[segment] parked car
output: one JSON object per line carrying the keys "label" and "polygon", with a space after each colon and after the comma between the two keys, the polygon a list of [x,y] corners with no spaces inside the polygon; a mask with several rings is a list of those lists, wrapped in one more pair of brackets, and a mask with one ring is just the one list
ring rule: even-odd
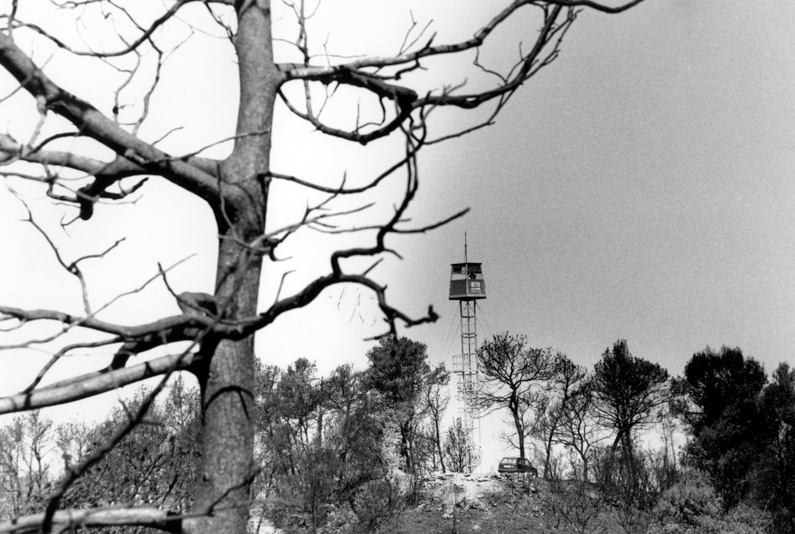
{"label": "parked car", "polygon": [[524,458],[514,457],[505,457],[500,462],[498,468],[498,473],[528,473],[535,477],[539,476],[538,475],[537,469],[533,467],[532,463],[528,460]]}

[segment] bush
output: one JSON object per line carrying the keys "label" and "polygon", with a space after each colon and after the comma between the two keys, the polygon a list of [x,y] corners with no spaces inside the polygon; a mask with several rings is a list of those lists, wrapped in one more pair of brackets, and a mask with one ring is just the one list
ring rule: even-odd
{"label": "bush", "polygon": [[606,508],[605,502],[592,485],[586,482],[572,480],[568,481],[556,479],[549,481],[549,494],[543,498],[546,510],[544,517],[547,528],[558,529],[562,523],[569,531],[579,534],[591,534],[605,531],[600,521],[600,517]]}
{"label": "bush", "polygon": [[653,512],[654,520],[650,533],[655,534],[762,534],[768,531],[772,523],[769,515],[761,510],[743,505],[734,508],[730,513],[724,514],[722,501],[704,473],[694,469],[687,469],[676,484],[662,494]]}
{"label": "bush", "polygon": [[404,497],[395,481],[383,479],[372,481],[362,487],[357,493],[353,502],[353,509],[361,531],[366,532],[372,532],[399,513],[403,507]]}
{"label": "bush", "polygon": [[326,512],[326,521],[324,525],[317,530],[318,534],[354,534],[357,530],[359,523],[358,517],[354,513],[348,505],[328,505]]}

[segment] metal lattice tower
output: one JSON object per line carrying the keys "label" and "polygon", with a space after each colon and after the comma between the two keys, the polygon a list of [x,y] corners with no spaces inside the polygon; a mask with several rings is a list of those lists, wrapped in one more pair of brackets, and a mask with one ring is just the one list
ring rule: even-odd
{"label": "metal lattice tower", "polygon": [[478,394],[481,386],[476,353],[477,349],[477,299],[486,299],[486,291],[481,264],[467,261],[465,244],[465,263],[451,263],[450,300],[459,300],[461,343],[461,355],[453,355],[453,371],[456,377],[457,387],[457,397],[460,416],[468,434],[469,451],[473,468],[480,464],[481,454],[480,421],[478,403]]}

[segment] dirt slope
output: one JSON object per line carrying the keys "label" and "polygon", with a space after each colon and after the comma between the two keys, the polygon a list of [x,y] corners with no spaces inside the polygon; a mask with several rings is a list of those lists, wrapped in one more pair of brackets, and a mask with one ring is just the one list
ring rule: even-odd
{"label": "dirt slope", "polygon": [[418,505],[403,512],[386,530],[398,534],[443,533],[467,534],[471,533],[544,534],[562,531],[547,529],[542,504],[543,482],[520,475],[495,475],[489,476],[448,474],[434,476],[425,481]]}

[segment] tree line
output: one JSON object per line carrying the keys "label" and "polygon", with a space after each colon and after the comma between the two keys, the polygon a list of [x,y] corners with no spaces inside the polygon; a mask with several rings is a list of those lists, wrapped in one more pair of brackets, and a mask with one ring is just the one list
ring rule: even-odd
{"label": "tree line", "polygon": [[[425,344],[408,339],[385,337],[367,353],[369,367],[357,372],[350,364],[338,366],[327,376],[320,376],[315,364],[304,357],[285,367],[257,364],[253,420],[255,425],[255,465],[251,472],[253,521],[267,517],[283,527],[316,530],[330,524],[343,523],[363,531],[373,531],[417,497],[422,476],[432,471],[469,471],[472,466],[472,445],[460,419],[447,427],[442,423],[449,400],[448,387],[450,376],[442,364],[431,368]],[[200,443],[201,414],[199,393],[178,377],[171,385],[163,400],[152,405],[136,427],[68,489],[62,501],[66,507],[80,509],[120,505],[160,507],[175,515],[187,513],[193,503],[201,456]],[[102,449],[116,428],[126,425],[148,394],[144,387],[131,399],[116,408],[97,426],[79,422],[56,424],[37,410],[18,416],[0,432],[0,522],[40,510],[54,484],[69,470],[73,462]]]}
{"label": "tree line", "polygon": [[[666,532],[731,532],[738,513],[766,529],[747,532],[794,532],[795,450],[795,372],[782,362],[769,381],[762,365],[736,348],[706,349],[691,356],[681,377],[671,377],[663,367],[632,354],[625,339],[616,341],[590,370],[576,364],[561,352],[530,347],[525,336],[504,333],[484,342],[477,352],[484,387],[476,395],[482,416],[499,410],[507,416],[504,440],[519,455],[533,460],[550,487],[550,515],[585,527],[609,506],[627,532],[652,532],[655,523],[668,525]],[[257,365],[254,411],[256,464],[251,472],[254,521],[267,517],[283,528],[332,532],[335,524],[373,532],[418,497],[423,478],[431,472],[469,472],[474,468],[473,443],[459,418],[446,425],[450,376],[444,365],[430,366],[426,345],[409,339],[385,337],[367,353],[368,365],[363,371],[344,364],[322,377],[312,361],[302,357],[286,367]],[[200,394],[177,377],[162,400],[151,406],[142,422],[66,491],[63,502],[73,509],[120,505],[157,506],[179,515],[187,512],[193,503],[200,455]],[[0,430],[0,519],[5,520],[39,510],[52,485],[77,460],[103,447],[118,426],[124,425],[147,395],[143,389],[96,425],[73,422],[58,424],[36,411],[19,416]]]}
{"label": "tree line", "polygon": [[[708,348],[692,355],[681,376],[671,377],[665,368],[632,354],[625,339],[614,342],[590,371],[574,363],[564,353],[529,347],[524,336],[506,333],[494,336],[479,348],[478,357],[485,384],[480,399],[483,410],[504,410],[510,430],[504,437],[520,456],[533,458],[542,466],[543,478],[554,482],[575,481],[582,484],[568,485],[557,511],[564,516],[574,512],[565,506],[592,507],[590,515],[578,509],[578,521],[597,518],[595,503],[582,500],[581,490],[596,491],[601,502],[616,505],[627,532],[645,532],[655,525],[667,525],[665,532],[733,532],[737,522],[755,523],[757,529],[738,531],[788,533],[795,532],[795,372],[784,362],[775,369],[770,382],[761,363],[743,354],[740,348],[723,347],[718,351]],[[730,520],[739,513],[742,519]]]}

